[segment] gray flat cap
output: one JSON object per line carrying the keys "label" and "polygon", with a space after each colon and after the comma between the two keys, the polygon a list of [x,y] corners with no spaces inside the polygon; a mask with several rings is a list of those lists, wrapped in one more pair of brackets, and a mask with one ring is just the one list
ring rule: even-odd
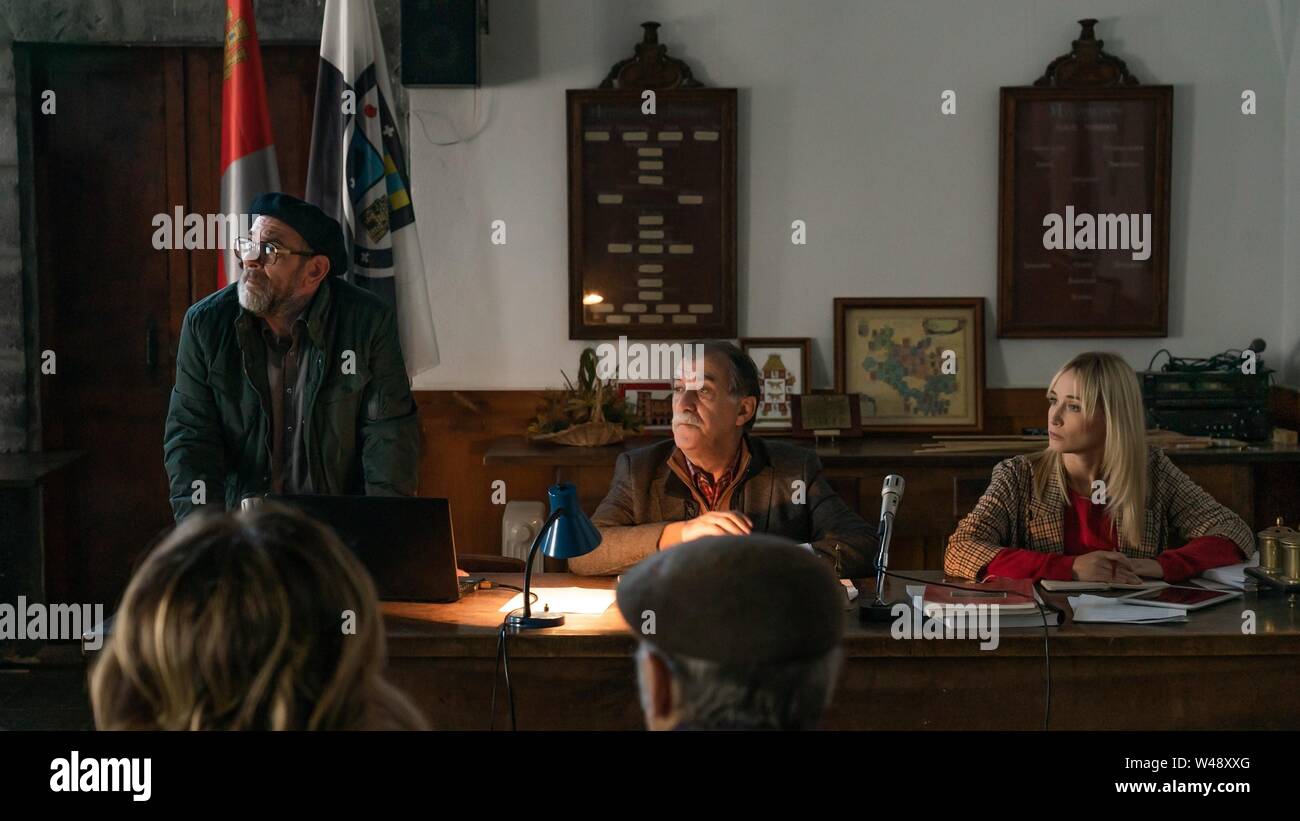
{"label": "gray flat cap", "polygon": [[705,538],[668,548],[640,562],[623,576],[617,590],[617,602],[622,615],[637,636],[665,652],[730,665],[792,662],[822,656],[842,642],[846,598],[842,587],[826,563],[792,541],[772,535],[756,534],[747,536],[718,536]]}

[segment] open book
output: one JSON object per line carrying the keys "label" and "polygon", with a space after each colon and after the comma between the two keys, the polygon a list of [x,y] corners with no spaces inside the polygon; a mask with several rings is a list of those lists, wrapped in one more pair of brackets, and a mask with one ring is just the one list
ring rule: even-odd
{"label": "open book", "polygon": [[1125,590],[1147,590],[1168,587],[1168,583],[1162,580],[1151,580],[1138,584],[1130,584],[1114,582],[1092,581],[1070,581],[1042,580],[1041,583],[1044,589],[1051,592],[1058,592],[1062,591],[1071,592]]}

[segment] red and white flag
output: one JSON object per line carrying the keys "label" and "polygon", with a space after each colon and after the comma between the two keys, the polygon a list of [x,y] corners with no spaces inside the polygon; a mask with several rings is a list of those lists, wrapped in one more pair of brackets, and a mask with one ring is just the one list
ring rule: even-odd
{"label": "red and white flag", "polygon": [[227,0],[224,43],[220,197],[226,232],[217,287],[224,287],[238,278],[241,269],[233,249],[233,241],[247,223],[246,210],[255,195],[279,190],[279,181],[261,57],[254,19],[252,0]]}

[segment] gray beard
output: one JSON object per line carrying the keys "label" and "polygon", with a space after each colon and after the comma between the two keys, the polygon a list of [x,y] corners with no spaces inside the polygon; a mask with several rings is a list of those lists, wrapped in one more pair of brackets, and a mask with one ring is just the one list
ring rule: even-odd
{"label": "gray beard", "polygon": [[237,285],[239,303],[244,309],[257,316],[265,316],[275,301],[274,295],[267,290],[252,291],[247,288],[245,280],[242,276]]}

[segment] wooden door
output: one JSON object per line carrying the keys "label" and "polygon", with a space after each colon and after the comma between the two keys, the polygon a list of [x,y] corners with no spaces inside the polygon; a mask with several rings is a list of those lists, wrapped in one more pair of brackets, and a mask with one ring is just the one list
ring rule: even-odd
{"label": "wooden door", "polygon": [[[139,557],[172,522],[162,453],[163,427],[175,370],[175,347],[186,308],[215,287],[216,250],[154,249],[155,215],[218,212],[221,49],[18,45],[16,59],[26,61],[31,84],[31,118],[40,348],[55,352],[57,373],[41,377],[42,448],[83,450],[87,456],[47,486],[45,502],[46,590],[51,601],[116,603]],[[300,195],[305,187],[317,59],[315,46],[264,47],[273,114],[283,190]],[[45,88],[56,91],[57,113],[45,116],[39,109]]]}

